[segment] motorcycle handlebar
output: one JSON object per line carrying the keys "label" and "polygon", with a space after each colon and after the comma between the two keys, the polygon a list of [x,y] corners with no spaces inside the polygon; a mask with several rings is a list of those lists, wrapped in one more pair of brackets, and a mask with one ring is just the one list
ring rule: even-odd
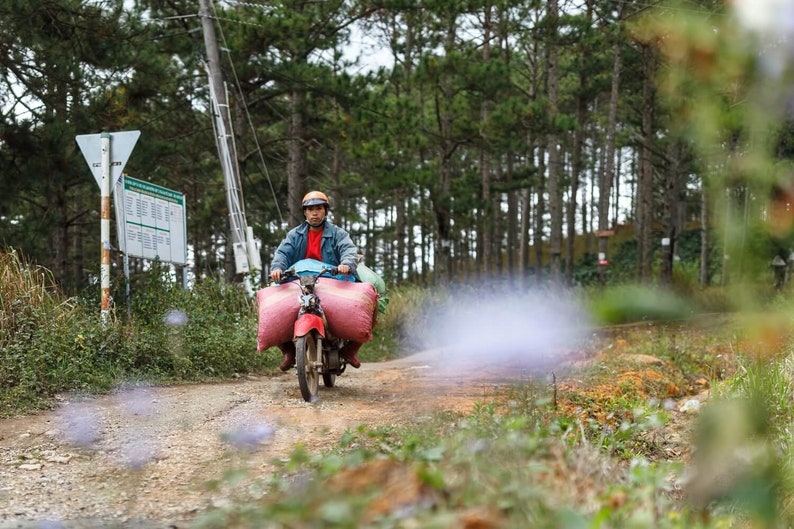
{"label": "motorcycle handlebar", "polygon": [[[298,273],[292,268],[282,271],[281,279],[276,282],[280,284],[284,283],[292,279],[299,277]],[[316,275],[317,278],[324,275],[328,275],[332,276],[340,274],[338,267],[328,267],[320,270]]]}
{"label": "motorcycle handlebar", "polygon": [[326,273],[329,275],[337,275],[339,274],[338,267],[331,267],[329,268],[324,268],[318,273],[318,277]]}

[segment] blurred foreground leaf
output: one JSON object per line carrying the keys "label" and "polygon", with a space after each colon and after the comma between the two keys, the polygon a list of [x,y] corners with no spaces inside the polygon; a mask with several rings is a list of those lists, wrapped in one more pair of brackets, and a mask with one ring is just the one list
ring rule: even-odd
{"label": "blurred foreground leaf", "polygon": [[604,291],[603,296],[592,301],[592,310],[594,319],[601,324],[614,324],[645,321],[653,321],[657,322],[685,320],[692,315],[693,309],[687,301],[673,293],[656,288],[639,286],[618,287]]}

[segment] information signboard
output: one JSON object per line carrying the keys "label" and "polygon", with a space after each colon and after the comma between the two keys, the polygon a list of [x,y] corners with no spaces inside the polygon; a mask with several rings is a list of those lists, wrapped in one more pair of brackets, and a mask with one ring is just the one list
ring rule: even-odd
{"label": "information signboard", "polygon": [[154,184],[124,176],[116,183],[115,202],[119,247],[127,256],[151,259],[159,258],[160,261],[183,265],[187,264],[186,229],[186,215],[184,194]]}

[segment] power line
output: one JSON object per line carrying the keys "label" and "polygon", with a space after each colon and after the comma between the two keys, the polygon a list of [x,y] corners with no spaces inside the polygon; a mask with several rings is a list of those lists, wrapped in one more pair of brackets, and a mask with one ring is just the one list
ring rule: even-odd
{"label": "power line", "polygon": [[[239,94],[246,117],[253,136],[256,147],[264,173],[268,182],[279,218],[281,224],[284,225],[284,219],[276,195],[275,191],[262,151],[256,132],[241,86],[234,64],[232,60],[227,41],[221,25],[219,24],[219,30],[222,41],[224,45],[224,50],[227,55],[237,90]],[[211,1],[211,5],[214,14],[214,3]]]}
{"label": "power line", "polygon": [[267,6],[260,4],[235,0],[221,0],[221,2],[227,4],[231,5],[235,5],[253,8],[265,9]]}

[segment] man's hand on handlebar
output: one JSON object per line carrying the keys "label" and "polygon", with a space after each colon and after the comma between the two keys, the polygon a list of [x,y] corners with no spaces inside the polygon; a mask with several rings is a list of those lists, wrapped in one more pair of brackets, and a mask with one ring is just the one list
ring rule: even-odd
{"label": "man's hand on handlebar", "polygon": [[351,272],[350,266],[344,264],[340,264],[337,268],[339,274],[350,274]]}
{"label": "man's hand on handlebar", "polygon": [[270,275],[271,279],[275,282],[279,282],[281,280],[282,274],[282,270],[277,268],[271,270]]}

